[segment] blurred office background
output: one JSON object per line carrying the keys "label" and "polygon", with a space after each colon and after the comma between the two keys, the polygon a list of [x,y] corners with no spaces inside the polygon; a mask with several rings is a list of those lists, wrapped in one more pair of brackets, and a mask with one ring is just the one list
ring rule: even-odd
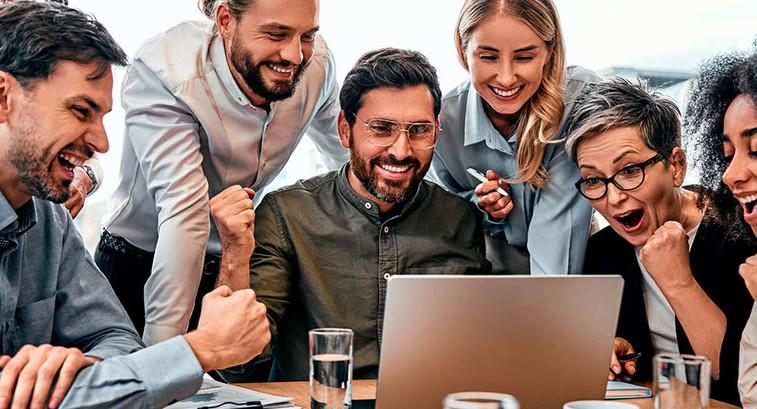
{"label": "blurred office background", "polygon": [[[584,66],[605,76],[644,77],[679,102],[684,98],[688,78],[702,60],[724,51],[749,49],[757,39],[757,4],[752,0],[726,0],[717,2],[697,0],[554,0],[558,9],[566,42],[568,64]],[[466,79],[467,74],[458,63],[453,40],[453,30],[463,0],[320,0],[320,31],[335,56],[340,82],[360,55],[366,51],[387,46],[415,49],[424,53],[437,68],[444,93]],[[94,0],[69,0],[70,5],[95,15],[109,30],[130,56],[148,38],[182,21],[206,18],[197,8],[195,0],[133,0],[126,2]],[[123,130],[123,115],[119,95],[124,69],[115,72],[113,111],[107,115],[105,124],[110,140],[110,151],[100,157],[106,175],[100,190],[87,199],[86,206],[76,221],[90,251],[94,251],[101,228],[101,221],[107,210],[107,200],[117,183]],[[312,144],[306,137],[296,151],[290,163],[267,191],[326,170]]]}

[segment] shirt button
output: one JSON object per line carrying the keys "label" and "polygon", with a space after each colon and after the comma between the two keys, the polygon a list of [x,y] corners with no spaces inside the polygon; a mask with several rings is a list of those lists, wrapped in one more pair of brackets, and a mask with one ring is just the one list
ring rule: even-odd
{"label": "shirt button", "polygon": [[384,234],[385,233],[389,233],[389,227],[387,226],[386,225],[383,229]]}
{"label": "shirt button", "polygon": [[390,278],[390,274],[389,273],[385,273],[383,276],[384,279],[387,280]]}
{"label": "shirt button", "polygon": [[371,209],[372,206],[371,203],[365,203],[365,208],[367,209]]}

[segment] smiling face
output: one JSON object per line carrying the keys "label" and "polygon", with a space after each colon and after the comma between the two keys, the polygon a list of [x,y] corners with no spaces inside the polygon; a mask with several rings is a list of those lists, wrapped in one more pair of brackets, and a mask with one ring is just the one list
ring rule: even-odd
{"label": "smiling face", "polygon": [[[644,245],[648,239],[661,225],[670,220],[681,221],[681,207],[675,190],[682,184],[685,174],[685,161],[682,150],[676,147],[668,159],[670,163],[656,162],[646,167],[644,181],[638,188],[624,191],[609,182],[606,195],[598,200],[590,200],[591,205],[608,221],[610,225],[620,236],[633,245]],[[657,152],[647,147],[635,127],[623,127],[612,129],[603,133],[585,138],[577,146],[577,161],[582,178],[597,177],[608,178],[625,167],[643,162],[655,156]]]}
{"label": "smiling face", "polygon": [[230,67],[237,83],[255,105],[262,106],[272,101],[286,99],[294,93],[298,81],[313,55],[318,27],[318,10],[319,4],[317,0],[256,0],[237,18],[231,15],[225,2],[220,3],[217,18],[218,29],[227,48],[226,52]]}
{"label": "smiling face", "polygon": [[541,86],[543,70],[551,54],[550,48],[528,25],[521,20],[506,14],[495,14],[481,21],[471,33],[465,52],[473,85],[491,110],[500,115],[515,115]]}
{"label": "smiling face", "polygon": [[[398,138],[392,145],[385,147],[375,146],[368,141],[365,128],[358,120],[351,128],[342,110],[339,119],[339,131],[342,144],[350,150],[350,166],[349,181],[354,190],[364,198],[375,201],[379,206],[381,212],[385,212],[392,208],[394,204],[403,203],[411,198],[430,166],[433,149],[416,149],[410,146],[406,132],[402,132]],[[357,113],[358,117],[367,122],[372,119],[384,119],[402,123],[435,122],[433,98],[426,84],[402,88],[391,88],[385,87],[372,90],[365,94],[362,99],[363,105]]]}
{"label": "smiling face", "polygon": [[103,117],[112,108],[112,76],[110,68],[101,78],[91,78],[102,70],[98,63],[84,64],[65,61],[59,63],[51,75],[25,90],[6,73],[2,73],[7,105],[2,106],[4,111],[0,119],[3,131],[0,152],[0,162],[4,170],[1,182],[4,196],[20,205],[32,195],[56,202],[63,202],[70,197],[69,186],[74,176],[73,168],[82,164],[96,152],[108,151],[108,143],[102,121]]}
{"label": "smiling face", "polygon": [[745,219],[757,236],[757,183],[757,118],[756,107],[753,100],[745,95],[740,95],[732,101],[725,114],[723,126],[724,136],[724,154],[730,163],[723,177],[723,181],[731,190],[742,206]]}

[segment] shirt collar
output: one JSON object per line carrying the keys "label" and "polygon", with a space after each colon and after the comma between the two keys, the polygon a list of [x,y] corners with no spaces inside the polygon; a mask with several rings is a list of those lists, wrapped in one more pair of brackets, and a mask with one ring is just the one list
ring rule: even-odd
{"label": "shirt collar", "polygon": [[465,117],[464,146],[485,142],[491,148],[514,154],[513,145],[516,139],[515,133],[505,140],[500,133],[496,130],[484,111],[483,100],[475,89],[472,82],[470,82],[467,97]]}
{"label": "shirt collar", "polygon": [[[379,207],[376,202],[363,197],[354,190],[349,181],[348,175],[349,169],[349,161],[342,166],[338,173],[336,180],[337,188],[347,201],[371,218],[380,221],[382,216],[379,213]],[[422,180],[413,196],[403,207],[397,216],[402,216],[418,202],[422,199],[423,195],[422,193],[424,182]]]}
{"label": "shirt collar", "polygon": [[20,236],[36,224],[37,220],[36,213],[34,206],[34,198],[30,199],[16,210],[14,210],[3,194],[0,192],[0,235],[11,238],[10,236]]}

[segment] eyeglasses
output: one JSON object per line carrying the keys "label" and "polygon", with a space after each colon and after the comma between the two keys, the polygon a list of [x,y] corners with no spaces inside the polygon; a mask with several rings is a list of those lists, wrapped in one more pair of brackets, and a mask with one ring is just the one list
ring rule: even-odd
{"label": "eyeglasses", "polygon": [[[402,131],[406,132],[409,143],[414,149],[430,149],[435,146],[438,134],[437,129],[441,132],[441,128],[434,122],[421,122],[415,123],[399,122],[383,119],[372,119],[365,122],[355,115],[354,116],[365,128],[368,141],[375,146],[384,147],[390,146],[396,142],[399,136]],[[404,129],[402,125],[406,126]]]}
{"label": "eyeglasses", "polygon": [[618,189],[626,191],[636,189],[644,182],[645,176],[645,168],[664,159],[663,155],[658,154],[653,157],[643,162],[627,166],[621,169],[609,178],[593,177],[580,179],[575,185],[576,189],[585,197],[590,200],[596,200],[600,199],[606,195],[608,187],[608,183],[615,185]]}

